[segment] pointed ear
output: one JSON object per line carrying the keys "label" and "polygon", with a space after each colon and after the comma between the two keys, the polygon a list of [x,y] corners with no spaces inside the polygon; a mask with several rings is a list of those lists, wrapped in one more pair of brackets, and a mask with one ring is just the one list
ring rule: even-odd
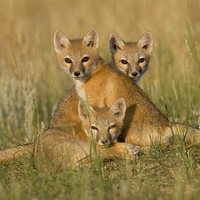
{"label": "pointed ear", "polygon": [[54,47],[56,52],[58,52],[65,48],[66,48],[67,44],[68,46],[70,42],[69,40],[62,32],[56,31],[54,35]]}
{"label": "pointed ear", "polygon": [[119,117],[123,119],[125,115],[126,110],[126,106],[124,98],[121,98],[115,102],[111,107],[112,108],[110,108],[114,115],[114,116]]}
{"label": "pointed ear", "polygon": [[79,100],[78,108],[79,118],[82,120],[87,120],[88,114],[86,107],[83,101],[81,100]]}
{"label": "pointed ear", "polygon": [[99,44],[99,37],[97,31],[94,29],[93,29],[89,31],[83,39],[83,43],[87,46],[89,46],[93,47],[98,48]]}
{"label": "pointed ear", "polygon": [[121,48],[125,45],[123,40],[115,33],[111,33],[109,43],[110,53],[113,53],[119,49],[123,49]]}
{"label": "pointed ear", "polygon": [[94,112],[94,109],[92,107],[82,100],[79,100],[78,108],[79,118],[82,120],[87,120],[90,115],[91,112]]}
{"label": "pointed ear", "polygon": [[147,31],[140,39],[137,44],[141,47],[139,48],[143,48],[146,49],[151,55],[151,53],[153,50],[153,39],[152,35],[150,31]]}

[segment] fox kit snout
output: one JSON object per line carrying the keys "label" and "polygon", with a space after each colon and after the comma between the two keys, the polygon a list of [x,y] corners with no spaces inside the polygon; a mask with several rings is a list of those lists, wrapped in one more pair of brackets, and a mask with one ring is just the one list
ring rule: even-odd
{"label": "fox kit snout", "polygon": [[149,65],[151,54],[153,50],[153,38],[151,33],[150,32],[146,32],[139,40],[138,42],[125,42],[115,33],[111,33],[110,38],[110,44],[111,62],[111,66],[115,69],[119,70],[129,76],[133,81],[133,82],[137,83],[145,72],[146,72],[149,66]]}
{"label": "fox kit snout", "polygon": [[115,141],[120,134],[121,133],[121,129],[123,125],[123,120],[125,115],[126,107],[125,102],[123,98],[122,98],[118,100],[110,107],[92,107],[88,105],[82,101],[79,101],[78,112],[79,112],[79,116],[82,122],[82,126],[87,136],[94,140],[101,146],[108,146]]}

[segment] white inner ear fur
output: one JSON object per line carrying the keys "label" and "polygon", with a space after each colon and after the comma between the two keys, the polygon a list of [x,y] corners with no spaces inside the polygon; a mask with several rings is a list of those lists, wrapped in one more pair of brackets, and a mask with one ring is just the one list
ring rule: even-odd
{"label": "white inner ear fur", "polygon": [[90,46],[97,48],[98,48],[99,44],[99,37],[97,31],[94,29],[93,29],[89,31],[83,39],[83,42],[88,46],[92,45]]}
{"label": "white inner ear fur", "polygon": [[115,33],[111,33],[109,42],[110,52],[110,53],[114,53],[117,49],[117,48],[122,49],[124,45],[125,45],[123,40]]}
{"label": "white inner ear fur", "polygon": [[126,108],[125,100],[122,98],[121,98],[115,102],[111,107],[110,109],[112,110],[113,114],[119,116],[117,117],[121,117],[124,118],[125,114]]}
{"label": "white inner ear fur", "polygon": [[145,47],[150,54],[153,50],[153,38],[151,32],[147,31],[140,39],[138,42],[138,45],[142,48],[144,48]]}
{"label": "white inner ear fur", "polygon": [[61,51],[64,47],[65,48],[68,43],[69,45],[69,40],[62,32],[56,31],[54,35],[54,47],[56,52],[57,52]]}

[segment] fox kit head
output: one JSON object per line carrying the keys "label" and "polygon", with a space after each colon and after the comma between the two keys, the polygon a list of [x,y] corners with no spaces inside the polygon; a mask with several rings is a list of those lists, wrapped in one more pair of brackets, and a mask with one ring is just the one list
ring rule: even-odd
{"label": "fox kit head", "polygon": [[111,63],[114,68],[119,70],[121,71],[130,77],[133,81],[133,82],[137,83],[142,76],[146,71],[148,67],[150,60],[151,54],[153,50],[153,41],[152,34],[148,31],[140,38],[138,42],[124,42],[117,34],[113,33],[111,33],[110,38],[110,42]]}
{"label": "fox kit head", "polygon": [[84,103],[83,101],[79,101],[78,112],[79,112],[79,116],[82,122],[82,127],[85,132],[87,135],[89,137],[96,141],[100,146],[108,146],[117,139],[118,136],[120,135],[121,129],[123,125],[123,120],[125,115],[126,107],[125,102],[123,98],[122,98],[117,101],[110,107],[92,107]]}
{"label": "fox kit head", "polygon": [[88,32],[84,38],[80,39],[68,39],[63,33],[56,31],[54,37],[54,44],[55,50],[57,54],[58,59],[61,66],[67,74],[69,74],[75,81],[78,80],[84,82],[91,74],[95,67],[99,57],[98,52],[99,38],[98,34],[96,30],[92,29],[92,30]]}

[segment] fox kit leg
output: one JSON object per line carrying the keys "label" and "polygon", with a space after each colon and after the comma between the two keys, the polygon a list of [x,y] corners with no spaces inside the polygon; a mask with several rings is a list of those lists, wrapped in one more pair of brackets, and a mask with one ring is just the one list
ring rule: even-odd
{"label": "fox kit leg", "polygon": [[139,155],[141,153],[142,149],[138,146],[133,146],[132,144],[128,143],[123,143],[117,142],[112,144],[114,145],[110,147],[109,146],[110,152],[111,153],[113,147],[115,149],[113,150],[119,154],[120,152],[120,156],[125,157],[123,156],[127,157],[131,157],[130,158],[136,155]]}
{"label": "fox kit leg", "polygon": [[192,144],[199,146],[200,146],[200,129],[195,128],[188,126],[185,125],[180,123],[172,123],[172,125],[171,130],[173,135],[183,136],[182,137],[184,138],[187,145],[194,145]]}

